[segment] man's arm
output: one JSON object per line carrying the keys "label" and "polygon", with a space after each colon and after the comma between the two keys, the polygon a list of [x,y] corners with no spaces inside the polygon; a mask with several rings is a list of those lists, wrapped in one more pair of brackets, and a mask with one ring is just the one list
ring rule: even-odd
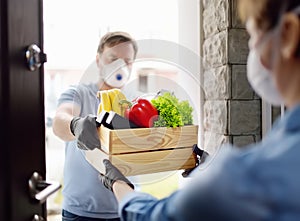
{"label": "man's arm", "polygon": [[79,106],[74,105],[71,103],[62,103],[58,108],[56,114],[54,118],[53,126],[53,130],[54,134],[60,138],[65,141],[69,141],[77,139],[77,147],[83,150],[92,150],[96,148],[100,148],[101,147],[98,133],[97,128],[96,116],[90,115],[82,117],[78,117],[80,110]]}
{"label": "man's arm", "polygon": [[70,141],[75,139],[75,137],[72,133],[70,129],[70,124],[72,120],[74,117],[79,115],[80,109],[78,106],[74,105],[71,103],[62,103],[58,108],[56,112],[56,114],[53,120],[53,130],[54,134],[60,138],[65,141]]}

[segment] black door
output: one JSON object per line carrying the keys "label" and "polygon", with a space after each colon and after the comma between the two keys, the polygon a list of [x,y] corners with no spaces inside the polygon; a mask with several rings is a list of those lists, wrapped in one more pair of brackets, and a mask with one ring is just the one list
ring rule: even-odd
{"label": "black door", "polygon": [[[46,219],[46,206],[43,199],[54,190],[52,186],[42,181],[45,176],[46,171],[45,164],[45,136],[44,103],[43,66],[31,72],[26,65],[25,53],[28,46],[34,43],[42,49],[43,43],[42,0],[0,0],[0,129],[0,200],[0,220],[6,221],[9,220],[41,220]],[[28,182],[34,173],[36,178]],[[43,191],[36,195],[47,186],[47,192]],[[32,189],[30,195],[29,185]]]}

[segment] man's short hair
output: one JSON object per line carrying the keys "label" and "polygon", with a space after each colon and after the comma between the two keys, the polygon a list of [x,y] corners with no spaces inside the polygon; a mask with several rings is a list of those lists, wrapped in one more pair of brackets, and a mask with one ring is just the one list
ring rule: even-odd
{"label": "man's short hair", "polygon": [[136,57],[137,51],[138,50],[136,41],[127,33],[125,32],[115,31],[117,32],[109,32],[104,35],[101,39],[97,50],[97,53],[102,54],[105,46],[110,47],[110,48],[115,46],[121,43],[129,42],[132,44],[134,51],[134,58]]}

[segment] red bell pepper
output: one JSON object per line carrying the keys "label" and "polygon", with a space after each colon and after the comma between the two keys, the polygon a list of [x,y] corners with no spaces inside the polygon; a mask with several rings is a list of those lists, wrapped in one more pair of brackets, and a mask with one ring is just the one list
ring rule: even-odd
{"label": "red bell pepper", "polygon": [[143,127],[153,127],[154,122],[158,117],[158,113],[157,109],[153,106],[151,102],[146,99],[140,98],[139,98],[130,106],[125,110],[125,117],[131,121],[138,126]]}

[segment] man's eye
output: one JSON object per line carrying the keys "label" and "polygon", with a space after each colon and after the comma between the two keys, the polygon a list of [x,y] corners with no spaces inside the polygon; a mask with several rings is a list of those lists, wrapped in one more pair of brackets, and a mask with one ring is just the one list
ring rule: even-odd
{"label": "man's eye", "polygon": [[117,60],[119,58],[111,58],[110,61],[113,62]]}

